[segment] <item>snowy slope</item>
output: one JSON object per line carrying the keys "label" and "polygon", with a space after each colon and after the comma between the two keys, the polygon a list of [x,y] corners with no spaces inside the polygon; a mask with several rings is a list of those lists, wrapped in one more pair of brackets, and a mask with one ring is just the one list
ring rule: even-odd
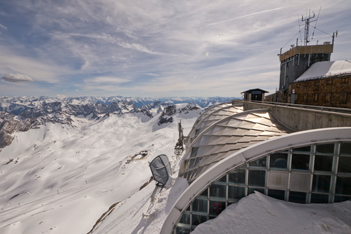
{"label": "snowy slope", "polygon": [[349,74],[351,73],[351,61],[349,60],[344,60],[340,61],[327,61],[317,62],[315,63],[297,79],[294,81],[297,82],[313,79],[322,78],[326,78],[332,76],[338,75]]}
{"label": "snowy slope", "polygon": [[[57,123],[53,124],[49,123],[36,129],[32,129],[26,132],[16,132],[14,141],[0,152],[0,233],[88,233],[100,217],[112,205],[119,202],[124,203],[133,195],[137,193],[142,185],[149,180],[151,175],[148,164],[155,156],[164,153],[171,157],[178,136],[177,125],[181,117],[186,135],[199,114],[200,110],[195,110],[188,113],[175,114],[173,123],[158,125],[160,113],[152,119],[140,113],[132,113],[120,115],[111,114],[110,116],[95,120],[88,117],[73,117],[74,126]],[[149,154],[145,157],[135,156],[142,150],[148,150]],[[148,192],[148,186],[142,192]]]}

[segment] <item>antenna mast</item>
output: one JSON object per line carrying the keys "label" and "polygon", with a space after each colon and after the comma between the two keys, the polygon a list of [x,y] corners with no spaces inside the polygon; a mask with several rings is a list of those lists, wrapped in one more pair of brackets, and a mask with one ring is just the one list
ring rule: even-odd
{"label": "antenna mast", "polygon": [[311,21],[311,19],[315,17],[315,13],[313,11],[313,16],[310,15],[310,10],[309,13],[309,17],[304,19],[302,15],[302,21],[305,21],[304,37],[304,43],[306,47],[307,45],[310,41],[309,40],[309,26],[311,22],[314,22],[317,20],[313,20]]}

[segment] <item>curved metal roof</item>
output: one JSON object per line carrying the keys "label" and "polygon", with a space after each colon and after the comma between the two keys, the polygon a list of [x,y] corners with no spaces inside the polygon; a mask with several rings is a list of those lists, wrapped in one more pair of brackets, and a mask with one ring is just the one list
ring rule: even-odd
{"label": "curved metal roof", "polygon": [[195,180],[198,176],[205,172],[208,168],[237,151],[247,147],[258,142],[266,140],[270,138],[280,136],[288,133],[290,131],[280,124],[270,115],[268,110],[262,109],[242,112],[224,118],[214,123],[201,132],[187,148],[180,166],[179,176],[186,177],[189,183]]}
{"label": "curved metal roof", "polygon": [[208,112],[203,116],[201,116],[201,119],[194,124],[194,125],[188,136],[189,140],[187,143],[187,146],[190,145],[193,140],[204,130],[215,122],[219,120],[237,113],[239,113],[243,111],[243,106],[240,104],[235,106],[231,105],[222,107],[219,109],[216,107]]}

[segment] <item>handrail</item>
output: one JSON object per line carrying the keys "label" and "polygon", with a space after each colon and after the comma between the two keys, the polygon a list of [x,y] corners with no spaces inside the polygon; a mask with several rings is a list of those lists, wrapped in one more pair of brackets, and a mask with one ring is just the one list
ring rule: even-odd
{"label": "handrail", "polygon": [[347,108],[342,108],[323,106],[317,106],[309,105],[297,104],[285,103],[275,102],[257,101],[242,101],[244,102],[259,103],[271,105],[276,106],[280,106],[293,107],[297,108],[304,109],[316,110],[324,112],[331,112],[342,113],[351,114],[351,109]]}

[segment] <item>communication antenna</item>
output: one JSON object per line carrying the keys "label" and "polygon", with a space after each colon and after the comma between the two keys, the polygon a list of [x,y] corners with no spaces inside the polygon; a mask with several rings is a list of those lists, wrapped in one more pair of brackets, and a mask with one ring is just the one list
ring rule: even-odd
{"label": "communication antenna", "polygon": [[311,17],[311,13],[309,9],[309,14],[307,18],[304,19],[303,15],[302,17],[302,21],[305,21],[304,38],[304,43],[306,47],[307,45],[310,41],[309,40],[309,29],[310,23],[317,21],[315,20],[310,20],[315,17],[315,13],[313,11],[313,15]]}

